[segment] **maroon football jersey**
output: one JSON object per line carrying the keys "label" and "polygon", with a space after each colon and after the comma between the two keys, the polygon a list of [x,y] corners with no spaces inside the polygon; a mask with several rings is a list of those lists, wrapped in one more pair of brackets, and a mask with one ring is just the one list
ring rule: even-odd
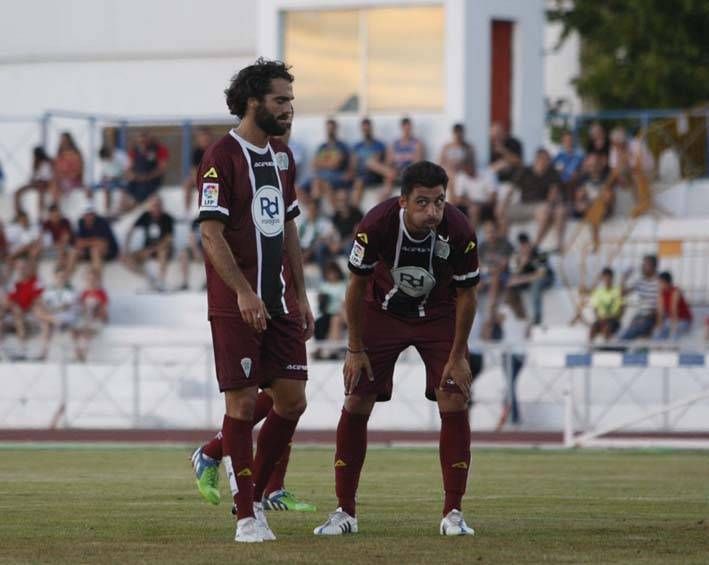
{"label": "maroon football jersey", "polygon": [[373,275],[369,282],[366,300],[376,305],[383,310],[402,317],[433,318],[452,315],[455,309],[456,287],[475,286],[479,280],[479,275],[476,237],[467,218],[460,210],[446,203],[441,224],[422,239],[416,239],[409,234],[403,220],[404,211],[399,204],[399,199],[395,197],[383,202],[372,209],[359,224],[348,264],[350,270],[357,275]]}
{"label": "maroon football jersey", "polygon": [[[224,236],[239,266],[253,289],[264,302],[270,316],[280,316],[297,309],[297,302],[290,269],[284,249],[284,228],[286,222],[298,216],[299,210],[294,187],[295,165],[290,149],[281,140],[271,139],[266,147],[260,148],[244,140],[232,130],[206,150],[198,170],[199,210],[198,221],[217,220],[225,224]],[[223,282],[205,254],[209,316],[239,316],[236,293]]]}

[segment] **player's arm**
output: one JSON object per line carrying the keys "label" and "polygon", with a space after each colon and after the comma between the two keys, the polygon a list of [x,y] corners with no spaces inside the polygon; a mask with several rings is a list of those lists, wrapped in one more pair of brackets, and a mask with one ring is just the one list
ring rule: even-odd
{"label": "player's arm", "polygon": [[450,379],[457,385],[466,399],[470,398],[470,387],[472,379],[467,352],[467,341],[476,312],[477,303],[475,287],[457,288],[455,327],[455,332],[453,344],[446,364],[443,371],[441,385]]}
{"label": "player's arm", "polygon": [[362,371],[366,372],[369,379],[373,381],[373,374],[363,341],[363,306],[369,275],[362,275],[353,273],[350,277],[345,298],[345,308],[348,325],[348,345],[343,372],[345,388],[345,394],[351,394],[359,381]]}
{"label": "player's arm", "polygon": [[302,257],[297,228],[294,220],[290,220],[285,223],[285,232],[284,237],[285,249],[292,272],[300,310],[303,317],[305,338],[307,340],[312,337],[314,330],[314,318],[309,303],[305,287],[303,270]]}
{"label": "player's arm", "polygon": [[219,220],[203,220],[200,224],[200,230],[204,251],[223,282],[236,293],[239,310],[243,319],[256,331],[260,332],[266,330],[266,320],[269,316],[264,304],[252,289],[243,273],[239,267],[223,234],[224,228],[223,222]]}

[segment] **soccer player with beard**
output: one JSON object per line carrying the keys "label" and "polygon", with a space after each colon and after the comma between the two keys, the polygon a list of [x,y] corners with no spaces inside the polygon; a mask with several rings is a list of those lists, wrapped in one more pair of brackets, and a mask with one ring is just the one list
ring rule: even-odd
{"label": "soccer player with beard", "polygon": [[[240,118],[239,125],[207,149],[198,171],[200,229],[205,255],[209,320],[212,332],[217,380],[225,397],[226,409],[220,436],[196,452],[193,459],[198,478],[210,467],[214,470],[223,459],[237,512],[236,542],[258,542],[276,538],[267,523],[261,501],[274,466],[286,451],[298,421],[306,406],[305,387],[307,368],[305,342],[313,334],[313,317],[306,295],[297,229],[293,220],[299,214],[294,185],[296,170],[289,148],[277,138],[290,128],[293,112],[293,77],[284,63],[262,59],[236,73],[225,93],[230,112]],[[270,388],[273,404],[260,431],[255,458],[252,452],[252,428],[259,387]]]}
{"label": "soccer player with beard", "polygon": [[475,286],[479,279],[476,237],[465,215],[444,200],[448,178],[441,166],[421,160],[406,168],[402,177],[401,197],[388,199],[372,209],[359,224],[349,260],[351,274],[346,297],[346,313],[349,325],[349,342],[344,367],[345,400],[337,431],[335,462],[336,493],[339,505],[326,522],[314,530],[315,535],[338,535],[357,532],[356,493],[367,447],[367,422],[375,403],[391,399],[394,367],[399,354],[409,346],[416,347],[426,367],[426,398],[437,402],[441,419],[439,450],[445,497],[439,532],[443,535],[471,535],[475,532],[464,521],[460,506],[466,486],[470,456],[470,432],[467,408],[472,378],[468,362],[467,341],[476,310]]}

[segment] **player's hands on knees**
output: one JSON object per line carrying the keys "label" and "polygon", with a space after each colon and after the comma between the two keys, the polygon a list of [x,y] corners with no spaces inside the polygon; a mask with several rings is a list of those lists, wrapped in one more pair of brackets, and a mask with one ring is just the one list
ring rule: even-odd
{"label": "player's hands on knees", "polygon": [[439,386],[442,387],[450,382],[456,385],[460,390],[466,400],[469,400],[471,394],[470,390],[472,383],[472,376],[468,360],[462,357],[461,358],[449,359],[444,368],[441,381]]}
{"label": "player's hands on knees", "polygon": [[299,302],[299,307],[302,318],[303,325],[304,337],[305,341],[309,340],[313,336],[314,332],[314,317],[311,310],[310,306],[306,298],[306,302]]}
{"label": "player's hands on knees", "polygon": [[239,309],[243,320],[257,332],[264,332],[267,326],[267,321],[270,317],[262,300],[250,288],[248,291],[238,294],[237,300]]}
{"label": "player's hands on knees", "polygon": [[346,354],[343,370],[345,394],[348,395],[353,393],[360,379],[362,372],[366,373],[367,377],[370,381],[374,380],[373,372],[367,354],[363,351],[352,353],[348,351]]}

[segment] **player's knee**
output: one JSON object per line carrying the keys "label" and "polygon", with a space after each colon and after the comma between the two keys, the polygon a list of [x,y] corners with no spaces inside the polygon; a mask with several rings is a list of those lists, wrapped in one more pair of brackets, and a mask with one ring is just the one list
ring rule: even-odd
{"label": "player's knee", "polygon": [[446,412],[461,411],[467,409],[467,401],[462,394],[439,390],[437,393],[437,401],[441,412]]}
{"label": "player's knee", "polygon": [[284,400],[279,398],[280,402],[276,402],[276,410],[278,414],[287,419],[296,420],[304,413],[307,406],[307,401],[304,395]]}
{"label": "player's knee", "polygon": [[370,414],[376,401],[376,395],[371,395],[361,396],[356,394],[352,394],[345,397],[344,409],[351,414],[368,415]]}

